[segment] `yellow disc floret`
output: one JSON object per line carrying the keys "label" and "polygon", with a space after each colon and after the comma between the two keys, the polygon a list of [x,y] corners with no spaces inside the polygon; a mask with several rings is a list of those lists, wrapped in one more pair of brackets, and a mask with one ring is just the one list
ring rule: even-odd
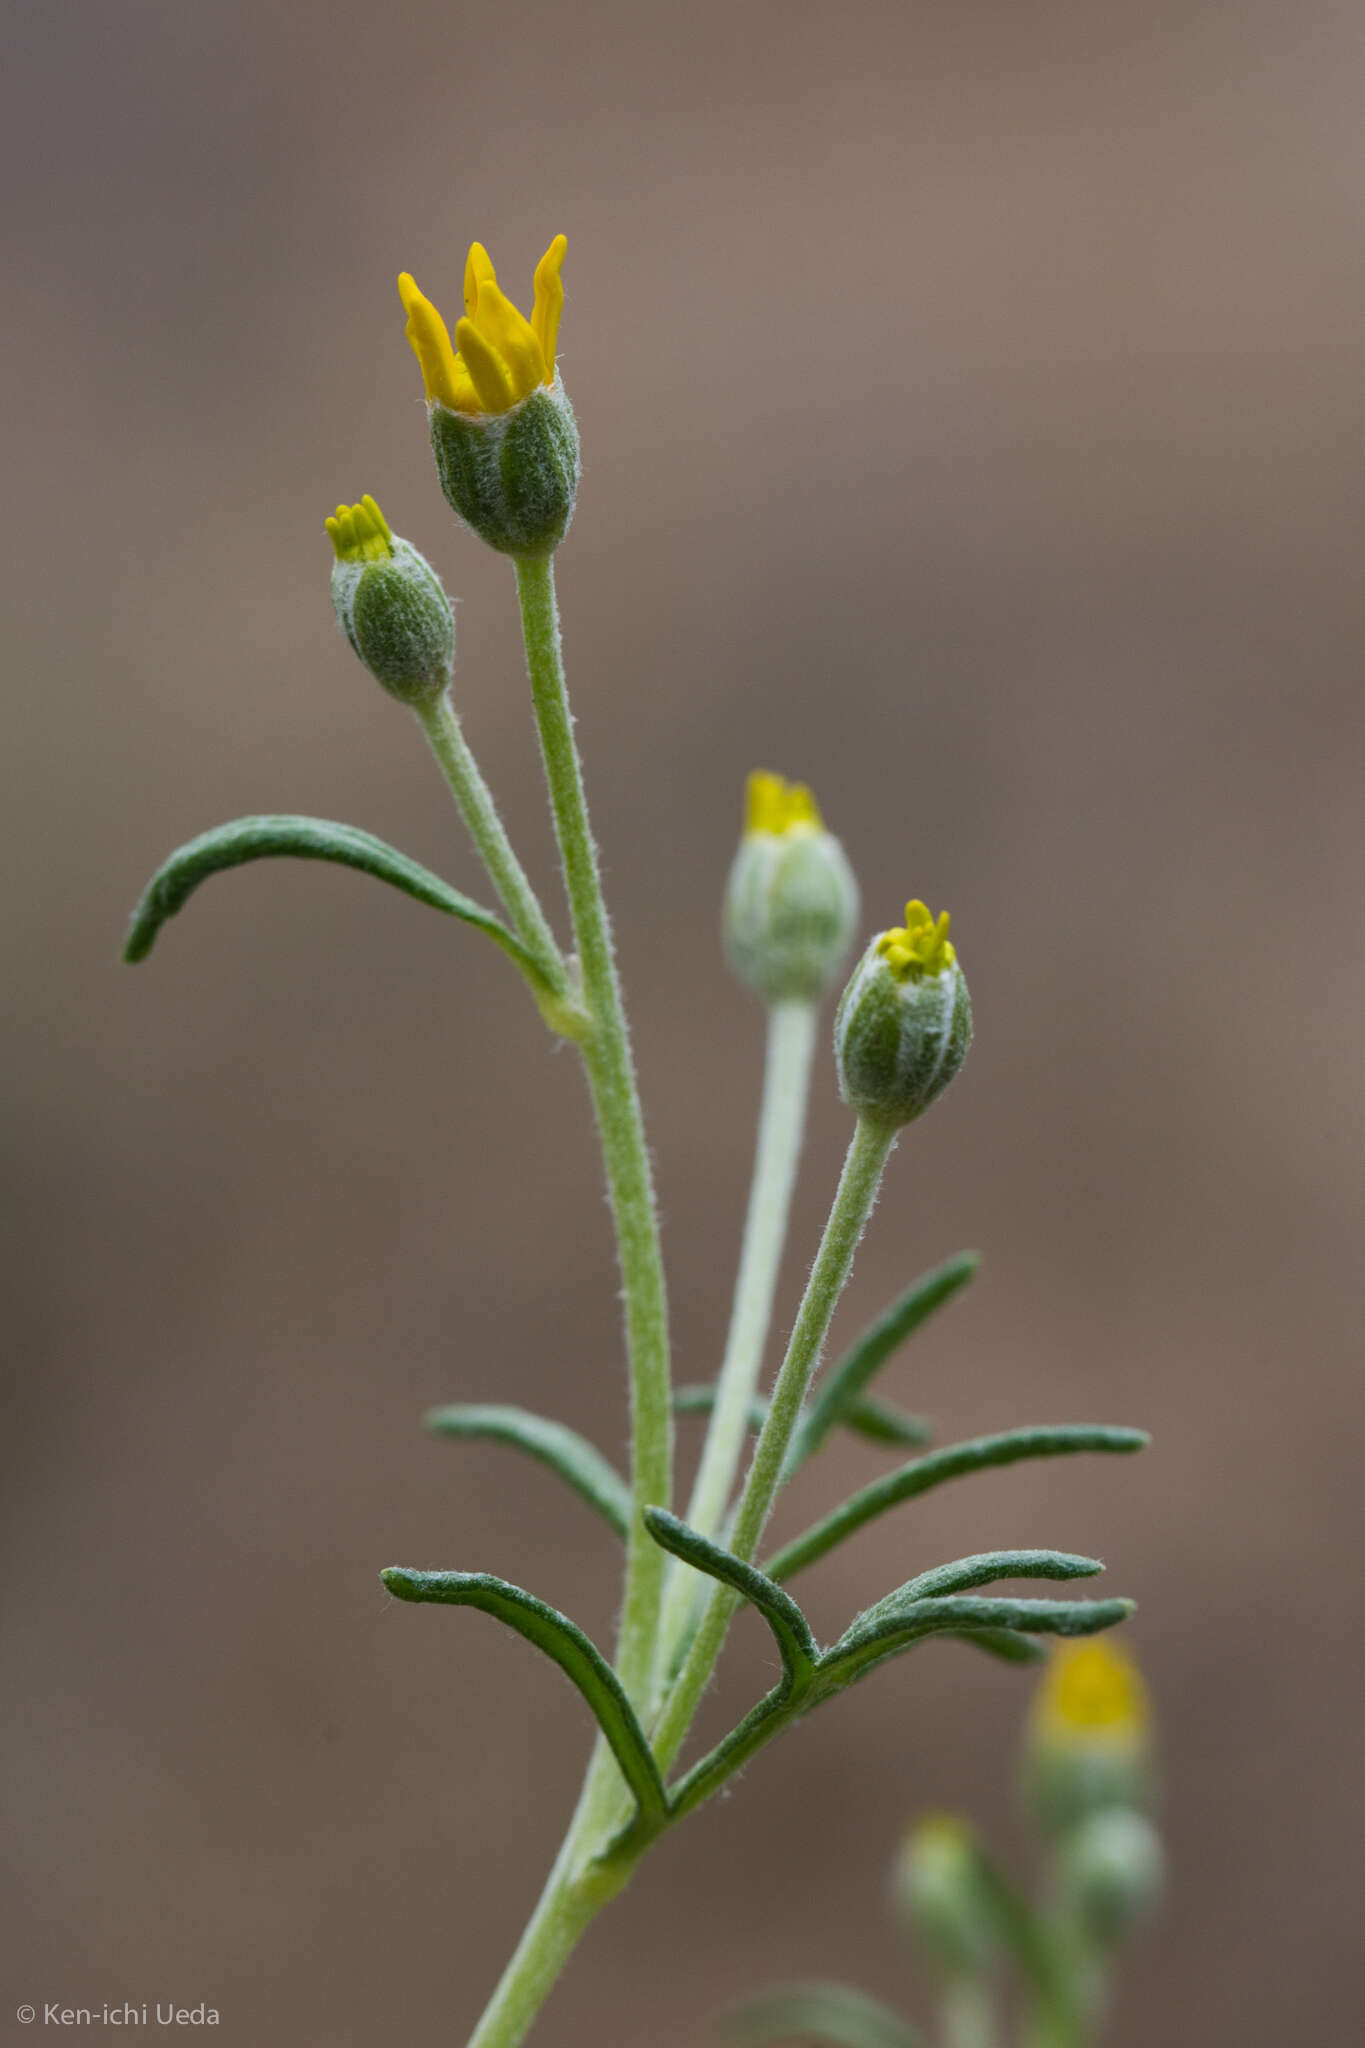
{"label": "yellow disc floret", "polygon": [[877,951],[898,981],[917,980],[941,972],[956,959],[955,949],[947,938],[951,918],[945,910],[935,920],[922,900],[915,899],[906,904],[905,926],[885,931],[876,942]]}
{"label": "yellow disc floret", "polygon": [[1132,1742],[1145,1737],[1151,1717],[1146,1688],[1134,1662],[1120,1651],[1099,1641],[1061,1647],[1054,1655],[1035,1706],[1037,1732],[1046,1739],[1058,1743],[1094,1740]]}
{"label": "yellow disc floret", "polygon": [[391,531],[376,501],[368,494],[355,506],[338,505],[335,516],[327,518],[325,525],[339,561],[355,563],[384,560],[393,554]]}
{"label": "yellow disc floret", "polygon": [[746,808],[746,830],[751,833],[762,832],[780,836],[798,828],[821,830],[824,822],[810,789],[802,784],[788,783],[781,775],[756,770],[748,778]]}
{"label": "yellow disc floret", "polygon": [[529,322],[499,288],[491,259],[480,243],[471,244],[464,280],[465,316],[457,322],[454,346],[443,318],[407,272],[399,276],[399,291],[408,317],[406,333],[421,368],[428,399],[471,417],[504,414],[541,386],[554,385],[557,336],[564,295],[560,272],[567,245],[565,236],[558,235],[543,256],[534,274],[534,306]]}

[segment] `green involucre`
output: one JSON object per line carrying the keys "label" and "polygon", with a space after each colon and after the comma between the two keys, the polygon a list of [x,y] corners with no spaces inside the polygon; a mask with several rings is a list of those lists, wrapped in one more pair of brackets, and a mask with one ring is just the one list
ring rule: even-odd
{"label": "green involucre", "polygon": [[516,557],[548,556],[563,540],[573,513],[579,478],[579,440],[574,414],[560,383],[551,388],[539,388],[505,414],[469,416],[432,401],[428,407],[431,441],[441,489],[455,513],[489,546]]}
{"label": "green involucre", "polygon": [[972,1040],[972,1011],[966,980],[955,957],[939,971],[900,980],[878,952],[875,939],[856,967],[841,999],[835,1019],[835,1047],[841,1097],[855,1111],[901,1126],[919,1117],[959,1072]]}
{"label": "green involucre", "polygon": [[411,706],[430,702],[448,687],[454,667],[455,631],[452,609],[437,576],[425,559],[405,540],[394,537],[389,555],[382,560],[334,560],[332,567],[332,593],[338,621],[352,649],[388,693]]}

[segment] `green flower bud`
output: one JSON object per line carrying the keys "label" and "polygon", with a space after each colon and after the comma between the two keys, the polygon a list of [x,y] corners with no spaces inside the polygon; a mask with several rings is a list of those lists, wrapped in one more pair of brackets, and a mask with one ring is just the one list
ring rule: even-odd
{"label": "green flower bud", "polygon": [[754,772],[748,782],[746,828],[728,880],[722,927],[727,953],[738,975],[769,1003],[790,1000],[817,1001],[838,972],[856,931],[859,908],[858,885],[840,843],[825,829],[811,791],[773,774]]}
{"label": "green flower bud", "polygon": [[1060,1647],[1053,1655],[1038,1693],[1025,1739],[1022,1782],[1025,1800],[1044,1831],[1056,1837],[1067,1833],[1092,1814],[1112,1808],[1145,1809],[1151,1802],[1155,1785],[1150,1710],[1145,1686],[1132,1660],[1106,1642],[1095,1640]]}
{"label": "green flower bud", "polygon": [[355,653],[389,694],[412,707],[434,701],[449,685],[454,667],[455,631],[451,606],[433,569],[407,541],[393,536],[375,500],[367,495],[356,507],[341,506],[325,524],[334,546],[332,593],[338,621]]}
{"label": "green flower bud", "polygon": [[1164,1877],[1164,1850],[1155,1829],[1146,1816],[1122,1806],[1095,1812],[1064,1837],[1059,1850],[1057,1868],[1063,1899],[1093,1941],[1104,1944],[1114,1943],[1151,1912],[1159,1899]]}
{"label": "green flower bud", "polygon": [[563,540],[573,512],[579,477],[579,440],[574,414],[560,383],[539,388],[506,413],[470,416],[433,401],[429,407],[431,441],[441,488],[454,511],[485,542],[506,554],[537,556],[551,553]]}
{"label": "green flower bud", "polygon": [[937,1969],[949,1977],[980,1976],[992,1966],[996,1947],[991,1904],[983,1884],[975,1835],[967,1822],[950,1815],[928,1815],[908,1833],[892,1872],[893,1903]]}
{"label": "green flower bud", "polygon": [[879,934],[859,962],[839,1004],[835,1022],[835,1049],[842,1098],[854,1110],[904,1125],[920,1115],[959,1072],[972,1038],[972,1012],[966,982],[948,937],[949,913],[933,919],[922,901],[907,904],[905,926]]}

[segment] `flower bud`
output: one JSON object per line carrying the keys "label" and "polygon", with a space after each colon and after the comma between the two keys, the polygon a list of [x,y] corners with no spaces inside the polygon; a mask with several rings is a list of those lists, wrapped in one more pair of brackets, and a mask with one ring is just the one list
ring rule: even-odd
{"label": "flower bud", "polygon": [[893,1902],[935,1966],[949,1977],[980,1976],[991,1966],[996,1946],[991,1907],[982,1879],[975,1836],[968,1823],[953,1816],[942,1814],[926,1816],[907,1835],[892,1872]]}
{"label": "flower bud", "polygon": [[905,926],[879,934],[858,963],[841,999],[835,1021],[835,1049],[842,1097],[854,1110],[902,1125],[919,1116],[953,1079],[965,1059],[972,1037],[972,1012],[966,983],[948,935],[949,917],[945,911],[935,921],[921,901],[907,903]]}
{"label": "flower bud", "polygon": [[1143,1809],[1150,1804],[1155,1784],[1147,1691],[1132,1660],[1105,1642],[1094,1640],[1063,1646],[1055,1651],[1036,1698],[1025,1740],[1022,1783],[1026,1801],[1045,1831],[1057,1837],[1092,1815],[1109,1808]]}
{"label": "flower bud", "polygon": [[451,606],[433,569],[407,541],[393,536],[375,500],[368,495],[355,507],[340,505],[325,525],[333,543],[332,594],[338,620],[353,650],[389,694],[412,707],[433,701],[448,687],[454,667],[455,631]]}
{"label": "flower bud", "polygon": [[528,320],[500,288],[491,260],[480,242],[471,245],[465,273],[465,316],[457,321],[454,346],[443,318],[407,272],[398,279],[409,338],[425,381],[432,446],[442,490],[457,515],[490,546],[515,556],[544,556],[563,540],[572,515],[579,478],[579,445],[576,421],[556,371],[557,336],[564,295],[560,275],[566,244],[563,235],[555,237],[535,271],[533,310]]}
{"label": "flower bud", "polygon": [[1152,1911],[1159,1898],[1164,1876],[1164,1851],[1154,1826],[1142,1813],[1118,1806],[1094,1812],[1064,1837],[1059,1849],[1057,1867],[1063,1901],[1092,1940],[1105,1945],[1115,1942]]}
{"label": "flower bud", "polygon": [[838,972],[855,934],[859,909],[859,888],[840,843],[825,829],[811,791],[775,775],[756,771],[748,781],[746,828],[728,879],[723,918],[724,945],[737,974],[769,1003],[791,1000],[817,1001]]}

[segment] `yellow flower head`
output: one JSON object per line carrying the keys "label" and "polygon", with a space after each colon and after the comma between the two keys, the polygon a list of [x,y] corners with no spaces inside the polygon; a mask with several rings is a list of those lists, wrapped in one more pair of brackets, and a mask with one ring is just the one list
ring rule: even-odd
{"label": "yellow flower head", "polygon": [[823,829],[823,821],[814,797],[805,785],[787,782],[780,775],[755,770],[748,778],[746,809],[746,830],[751,833],[762,832],[780,836],[798,828]]}
{"label": "yellow flower head", "polygon": [[557,335],[564,294],[559,273],[567,246],[565,236],[558,235],[543,256],[534,273],[534,307],[529,322],[500,289],[490,257],[478,241],[471,245],[465,272],[465,317],[456,322],[456,351],[440,313],[406,272],[397,281],[408,319],[406,334],[421,367],[428,399],[471,417],[504,414],[541,386],[554,385]]}
{"label": "yellow flower head", "polygon": [[949,912],[943,911],[935,921],[924,902],[915,899],[906,904],[905,926],[885,931],[876,942],[876,949],[898,981],[917,980],[940,972],[956,959],[955,949],[947,938],[950,922]]}
{"label": "yellow flower head", "polygon": [[1061,1745],[1096,1742],[1133,1745],[1145,1740],[1151,1720],[1147,1690],[1133,1660],[1101,1640],[1061,1646],[1053,1656],[1035,1704],[1035,1726],[1041,1739]]}
{"label": "yellow flower head", "polygon": [[338,562],[357,563],[385,560],[393,554],[392,535],[384,516],[373,497],[368,494],[355,506],[338,505],[336,514],[324,521]]}

